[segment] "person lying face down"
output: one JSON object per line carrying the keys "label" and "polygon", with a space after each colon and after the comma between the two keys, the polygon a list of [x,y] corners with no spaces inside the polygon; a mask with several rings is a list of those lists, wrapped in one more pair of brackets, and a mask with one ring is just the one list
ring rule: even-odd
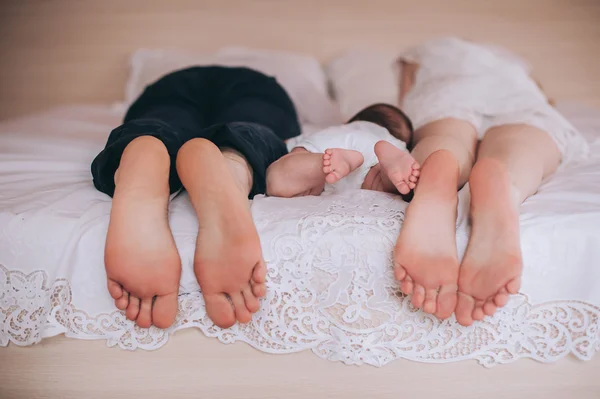
{"label": "person lying face down", "polygon": [[408,117],[399,109],[391,105],[380,103],[365,108],[343,125],[335,126],[301,137],[291,152],[270,165],[267,171],[267,195],[279,197],[293,197],[311,195],[320,195],[323,191],[363,189],[407,195],[417,184],[420,166],[406,149],[412,137],[412,125]]}

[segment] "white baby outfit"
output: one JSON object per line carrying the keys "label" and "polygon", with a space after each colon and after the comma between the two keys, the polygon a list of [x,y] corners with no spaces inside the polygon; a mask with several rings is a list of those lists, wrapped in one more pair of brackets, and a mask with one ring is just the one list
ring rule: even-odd
{"label": "white baby outfit", "polygon": [[359,189],[370,169],[378,163],[374,148],[375,144],[379,141],[384,140],[405,151],[406,151],[406,146],[404,142],[394,137],[384,128],[374,123],[363,121],[356,121],[348,124],[332,127],[312,133],[302,135],[296,140],[289,144],[290,150],[296,147],[301,147],[313,153],[324,153],[326,149],[335,148],[339,148],[358,151],[362,153],[364,157],[364,161],[362,165],[350,174],[333,185],[329,184],[325,184],[325,191]]}
{"label": "white baby outfit", "polygon": [[400,56],[405,61],[420,64],[414,85],[404,100],[403,109],[412,121],[415,129],[433,121],[449,117],[468,121],[476,128],[481,139],[491,127],[507,124],[527,124],[543,130],[553,138],[562,154],[564,164],[576,159],[584,158],[587,154],[588,148],[586,141],[568,121],[549,104],[546,97],[535,82],[529,75],[529,67],[524,61],[504,49],[476,44],[456,38],[450,37],[430,41],[414,48]]}

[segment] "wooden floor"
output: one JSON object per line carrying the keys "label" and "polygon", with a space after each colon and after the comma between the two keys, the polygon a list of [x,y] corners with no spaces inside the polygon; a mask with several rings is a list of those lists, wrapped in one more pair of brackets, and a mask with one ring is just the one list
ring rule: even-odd
{"label": "wooden floor", "polygon": [[270,355],[257,351],[245,344],[223,345],[195,330],[185,330],[177,333],[161,350],[127,352],[117,348],[108,348],[104,342],[75,340],[58,337],[49,339],[34,347],[0,349],[0,399],[58,398],[63,399],[79,398],[118,399],[144,398],[148,399],[209,398],[279,399],[284,398],[335,398],[352,399],[357,398],[488,399],[498,398],[525,399],[600,399],[600,356],[584,363],[570,356],[554,364],[542,364],[528,360],[486,369],[472,361],[446,364],[427,364],[402,361],[393,362],[382,368],[367,366],[349,366],[320,359],[311,352],[287,355]]}

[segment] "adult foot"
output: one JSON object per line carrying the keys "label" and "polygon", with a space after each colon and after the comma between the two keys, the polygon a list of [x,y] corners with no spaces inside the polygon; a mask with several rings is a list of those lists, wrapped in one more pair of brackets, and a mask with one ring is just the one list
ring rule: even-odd
{"label": "adult foot", "polygon": [[178,307],[178,292],[181,269],[181,261],[168,223],[167,210],[169,198],[169,176],[170,160],[166,148],[158,139],[149,136],[137,138],[128,145],[123,153],[115,180],[116,186],[113,199],[105,250],[105,263],[108,280],[108,289],[118,308],[126,311],[127,318],[135,321],[141,327],[149,327],[153,324],[160,328],[167,328],[174,322]]}
{"label": "adult foot", "polygon": [[229,162],[215,145],[205,139],[195,139],[188,142],[180,149],[177,159],[178,174],[187,190],[199,221],[199,226],[194,263],[194,270],[204,297],[208,316],[219,327],[228,328],[236,322],[247,323],[259,308],[258,298],[265,295],[266,266],[263,259],[259,238],[251,216],[247,197],[250,186],[239,181],[250,178],[247,167],[243,167],[242,176],[233,174],[237,165],[230,167]]}
{"label": "adult foot", "polygon": [[363,155],[358,151],[335,148],[331,149],[327,149],[323,155],[323,171],[326,175],[326,181],[330,184],[334,184],[361,166],[364,161]]}
{"label": "adult foot", "polygon": [[459,293],[456,314],[457,321],[463,325],[471,325],[474,320],[481,320],[486,315],[493,315],[497,309],[507,303],[509,295],[517,293],[520,287],[522,264],[519,235],[519,212],[515,193],[505,166],[494,159],[481,159],[473,167],[469,181],[471,193],[471,206],[470,213],[472,226],[471,235],[461,267],[458,281]]}
{"label": "adult foot", "polygon": [[396,245],[394,255],[395,277],[400,283],[401,290],[406,294],[412,294],[412,304],[428,313],[433,314],[442,319],[449,317],[455,309],[457,298],[457,285],[459,265],[455,238],[457,209],[457,188],[459,171],[458,162],[450,151],[440,150],[433,153],[427,158],[422,167],[418,185],[413,199],[408,206],[405,219]]}
{"label": "adult foot", "polygon": [[401,150],[392,144],[386,141],[378,141],[375,146],[375,152],[381,166],[382,171],[400,194],[407,194],[416,187],[420,173],[420,166],[409,152]]}

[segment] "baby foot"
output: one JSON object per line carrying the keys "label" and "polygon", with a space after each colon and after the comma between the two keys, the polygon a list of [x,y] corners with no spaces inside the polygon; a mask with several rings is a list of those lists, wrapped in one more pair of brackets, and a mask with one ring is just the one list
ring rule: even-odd
{"label": "baby foot", "polygon": [[418,308],[422,308],[427,313],[434,314],[441,319],[448,318],[455,309],[457,298],[457,285],[459,266],[455,235],[457,205],[458,163],[450,151],[441,150],[431,154],[424,163],[414,197],[408,206],[405,218],[394,252],[395,277],[400,283],[401,291],[408,295],[412,293],[412,304]]}
{"label": "baby foot", "polygon": [[326,175],[326,181],[330,184],[334,184],[361,166],[364,161],[363,155],[359,151],[334,148],[332,149],[327,149],[323,155],[323,171]]}
{"label": "baby foot", "polygon": [[166,148],[158,139],[151,137],[142,137],[134,140],[126,148],[121,159],[116,187],[113,200],[105,250],[105,263],[108,280],[108,289],[118,309],[126,310],[126,318],[135,321],[141,327],[147,328],[153,324],[160,328],[167,328],[174,322],[178,308],[178,292],[181,269],[181,263],[168,222],[169,175],[170,161]]}
{"label": "baby foot", "polygon": [[498,308],[504,306],[507,302],[510,294],[516,294],[520,287],[522,265],[519,236],[519,216],[518,207],[513,196],[512,186],[505,166],[493,160],[484,159],[478,161],[473,168],[469,181],[471,193],[471,209],[472,231],[466,252],[460,270],[458,283],[459,293],[456,315],[457,321],[461,324],[467,326],[472,324],[474,320],[481,320],[485,315],[492,316]]}
{"label": "baby foot", "polygon": [[215,145],[204,139],[195,139],[185,144],[178,153],[177,168],[180,177],[188,192],[199,221],[199,227],[194,260],[194,270],[205,300],[207,315],[219,327],[228,328],[236,322],[247,323],[260,306],[258,298],[265,295],[266,266],[262,257],[260,241],[250,213],[247,196],[236,182],[221,152]]}
{"label": "baby foot", "polygon": [[375,151],[381,166],[382,171],[400,194],[407,194],[416,187],[420,173],[420,166],[409,152],[401,150],[392,144],[386,141],[378,141],[375,146]]}

